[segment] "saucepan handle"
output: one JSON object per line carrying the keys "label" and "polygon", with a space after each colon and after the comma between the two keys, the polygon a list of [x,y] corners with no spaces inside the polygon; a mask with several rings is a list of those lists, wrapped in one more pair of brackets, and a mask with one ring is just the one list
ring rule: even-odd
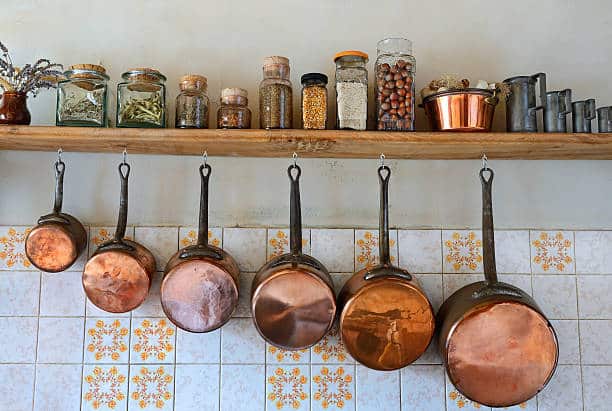
{"label": "saucepan handle", "polygon": [[62,209],[63,201],[63,185],[65,169],[65,164],[60,158],[54,164],[56,180],[54,202],[53,213],[57,214],[61,213]]}
{"label": "saucepan handle", "polygon": [[380,185],[380,202],[379,225],[379,257],[381,265],[390,265],[389,236],[388,207],[388,189],[391,172],[390,168],[383,164],[377,169]]}
{"label": "saucepan handle", "polygon": [[217,260],[223,260],[223,255],[216,250],[205,245],[199,245],[199,244],[195,247],[189,247],[183,250],[182,251],[179,256],[180,259],[187,259],[196,257],[203,258],[211,258]]}
{"label": "saucepan handle", "polygon": [[413,277],[409,272],[398,267],[392,266],[384,266],[380,265],[368,271],[364,276],[364,280],[371,280],[377,278],[394,277],[402,279],[409,281],[412,281]]}
{"label": "saucepan handle", "polygon": [[299,181],[301,174],[301,169],[295,162],[288,167],[288,175],[291,183],[290,204],[290,250],[291,254],[296,255],[302,254],[302,232],[301,207]]}
{"label": "saucepan handle", "polygon": [[131,168],[129,164],[124,160],[118,167],[121,183],[120,206],[117,226],[114,238],[113,240],[122,241],[125,235],[127,222],[128,202],[128,180]]}
{"label": "saucepan handle", "polygon": [[479,172],[482,188],[482,223],[483,245],[483,258],[485,278],[488,283],[497,283],[497,278],[495,256],[494,234],[492,208],[492,184],[494,176],[494,171],[485,165]]}
{"label": "saucepan handle", "polygon": [[199,223],[197,244],[204,246],[208,245],[208,232],[209,228],[208,221],[209,188],[209,181],[212,170],[211,166],[208,163],[200,165],[199,169],[201,180],[201,193],[200,200]]}

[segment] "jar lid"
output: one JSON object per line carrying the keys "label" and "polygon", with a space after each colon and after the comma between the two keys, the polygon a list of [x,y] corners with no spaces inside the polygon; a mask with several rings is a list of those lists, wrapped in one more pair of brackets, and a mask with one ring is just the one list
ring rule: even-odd
{"label": "jar lid", "polygon": [[314,81],[326,84],[328,83],[328,78],[325,74],[321,73],[307,73],[301,76],[301,83],[304,84],[304,83]]}
{"label": "jar lid", "polygon": [[281,56],[267,56],[269,57],[265,57],[263,63],[264,67],[274,65],[289,65],[289,59],[285,57]]}
{"label": "jar lid", "polygon": [[232,96],[247,97],[248,95],[248,91],[242,88],[223,88],[221,91],[221,98],[234,97]]}
{"label": "jar lid", "polygon": [[139,67],[137,68],[131,68],[127,71],[122,74],[122,79],[134,78],[138,80],[153,81],[165,81],[166,77],[157,70],[152,68],[145,68]]}
{"label": "jar lid", "polygon": [[367,62],[368,58],[368,54],[364,52],[356,50],[346,50],[336,53],[334,56],[334,62],[340,58],[347,56],[352,56],[361,57],[365,59]]}
{"label": "jar lid", "polygon": [[92,64],[75,64],[68,67],[68,69],[64,72],[64,76],[71,78],[94,79],[98,79],[102,78],[108,80],[109,78],[104,67],[100,65]]}
{"label": "jar lid", "polygon": [[180,77],[179,82],[179,86],[181,90],[190,89],[207,89],[207,79],[205,76],[194,74],[188,74]]}

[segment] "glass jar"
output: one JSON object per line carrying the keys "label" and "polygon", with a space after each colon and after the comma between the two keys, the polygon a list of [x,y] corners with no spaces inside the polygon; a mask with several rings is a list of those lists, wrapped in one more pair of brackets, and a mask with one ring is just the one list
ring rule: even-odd
{"label": "glass jar", "polygon": [[107,83],[109,79],[103,66],[90,64],[79,64],[70,66],[64,73],[66,80],[59,81],[57,89],[56,126],[72,126],[105,127],[107,123]]}
{"label": "glass jar", "polygon": [[367,94],[368,74],[366,67],[368,60],[368,55],[360,51],[349,50],[337,53],[334,57],[334,61],[336,65],[336,71],[335,75],[336,79],[336,98],[337,128],[342,129],[365,130],[367,126],[367,108],[368,98]]}
{"label": "glass jar", "polygon": [[247,91],[241,88],[225,88],[221,90],[220,106],[217,113],[217,127],[221,129],[247,129],[251,127],[251,112],[248,106],[248,95]]}
{"label": "glass jar", "polygon": [[290,73],[289,58],[278,56],[272,56],[264,58],[263,71],[264,78],[260,84],[259,94],[260,122],[260,128],[265,129],[281,129],[292,128],[292,86],[289,79]]}
{"label": "glass jar", "polygon": [[179,87],[181,91],[176,100],[176,105],[175,128],[208,128],[209,122],[209,107],[210,103],[207,94],[207,78],[200,75],[185,75],[180,78]]}
{"label": "glass jar", "polygon": [[164,83],[166,79],[159,71],[149,68],[134,68],[122,74],[123,82],[119,83],[117,87],[117,106],[116,125],[119,127],[164,128],[166,124],[166,106],[165,101],[166,91]]}
{"label": "glass jar", "polygon": [[414,117],[415,89],[414,80],[416,65],[416,61],[412,54],[412,41],[402,38],[387,38],[377,43],[377,58],[375,66],[376,82],[376,97],[377,129],[382,130],[408,131],[414,129]]}
{"label": "glass jar", "polygon": [[327,121],[327,88],[328,78],[325,74],[319,73],[308,73],[301,76],[302,92],[301,104],[302,106],[302,125],[304,129],[326,129]]}

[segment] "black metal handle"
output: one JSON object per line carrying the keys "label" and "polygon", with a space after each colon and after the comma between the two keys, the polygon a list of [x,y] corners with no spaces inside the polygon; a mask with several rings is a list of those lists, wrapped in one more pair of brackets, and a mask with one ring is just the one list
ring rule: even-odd
{"label": "black metal handle", "polygon": [[212,170],[211,166],[208,164],[202,164],[199,169],[201,180],[201,193],[200,200],[199,223],[197,245],[208,246],[208,232],[209,228],[208,223],[209,181]]}
{"label": "black metal handle", "polygon": [[382,278],[393,277],[403,279],[408,281],[412,281],[412,275],[408,271],[398,267],[389,265],[390,266],[384,266],[380,265],[372,269],[367,272],[364,277],[364,280],[370,280],[378,278]]}
{"label": "black metal handle", "polygon": [[65,169],[65,164],[61,159],[55,162],[55,167],[56,181],[54,201],[53,213],[57,214],[61,213],[63,201],[63,184]]}
{"label": "black metal handle", "polygon": [[290,203],[290,250],[291,254],[296,255],[302,254],[302,231],[301,208],[299,180],[301,173],[301,168],[296,164],[291,164],[288,169],[288,175],[291,182]]}
{"label": "black metal handle", "polygon": [[199,258],[211,258],[217,260],[223,260],[223,255],[218,251],[207,245],[196,244],[196,245],[188,247],[182,250],[179,256],[180,259],[187,259],[196,257]]}
{"label": "black metal handle", "polygon": [[[482,186],[482,222],[483,244],[483,258],[485,279],[489,283],[497,283],[497,278],[495,256],[494,233],[492,206],[492,184],[494,176],[493,170],[487,167],[483,167],[479,173]],[[484,174],[489,173],[488,179]]]}
{"label": "black metal handle", "polygon": [[120,204],[118,220],[117,226],[114,238],[115,241],[122,241],[125,235],[127,222],[128,204],[128,180],[131,168],[130,169],[130,165],[123,161],[118,167],[121,183]]}
{"label": "black metal handle", "polygon": [[389,245],[389,233],[388,210],[388,188],[391,171],[389,167],[385,165],[381,165],[378,169],[378,173],[380,184],[380,202],[379,225],[379,258],[381,266],[389,266],[391,263]]}
{"label": "black metal handle", "polygon": [[531,78],[535,80],[539,83],[539,87],[540,105],[537,105],[528,109],[532,110],[540,110],[545,108],[546,104],[546,77],[545,73],[538,73],[531,76]]}

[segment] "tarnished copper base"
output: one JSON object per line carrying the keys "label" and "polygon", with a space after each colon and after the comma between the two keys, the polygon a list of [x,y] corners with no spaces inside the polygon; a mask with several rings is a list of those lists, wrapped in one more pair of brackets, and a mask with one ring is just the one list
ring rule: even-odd
{"label": "tarnished copper base", "polygon": [[58,224],[44,224],[35,227],[29,234],[26,243],[25,251],[28,258],[33,265],[39,269],[48,272],[60,272],[65,270],[71,266],[76,260],[81,250],[77,248],[76,240],[70,232],[65,226]]}

